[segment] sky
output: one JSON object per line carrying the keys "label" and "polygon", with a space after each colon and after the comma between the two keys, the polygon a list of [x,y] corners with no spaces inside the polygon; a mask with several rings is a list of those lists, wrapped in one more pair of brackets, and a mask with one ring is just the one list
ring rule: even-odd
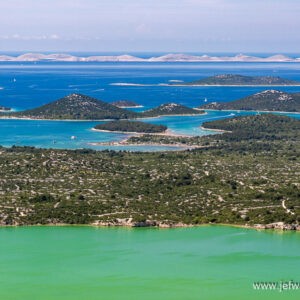
{"label": "sky", "polygon": [[300,0],[295,0],[0,0],[0,52],[4,53],[9,51],[72,52],[118,52],[122,53],[145,52],[177,52],[216,53],[228,52],[233,53],[295,53],[300,52],[300,35],[298,31],[300,27]]}

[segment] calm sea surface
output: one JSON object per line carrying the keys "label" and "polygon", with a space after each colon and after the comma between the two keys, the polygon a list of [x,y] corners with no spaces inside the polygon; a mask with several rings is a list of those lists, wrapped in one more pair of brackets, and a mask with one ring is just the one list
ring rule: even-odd
{"label": "calm sea surface", "polygon": [[257,231],[248,229],[214,226],[177,229],[126,229],[82,227],[40,227],[0,228],[0,299],[11,300],[60,299],[64,300],[105,299],[185,300],[208,299],[216,300],[239,299],[300,299],[300,290],[278,291],[257,291],[253,289],[252,282],[263,281],[277,282],[293,280],[299,282],[300,258],[299,254],[300,234],[293,232]]}
{"label": "calm sea surface", "polygon": [[[96,228],[90,227],[40,227],[0,228],[0,299],[11,300],[90,299],[109,300],[130,299],[183,300],[210,299],[214,300],[241,299],[300,299],[300,291],[255,291],[252,286],[253,282],[261,281],[276,282],[293,280],[299,282],[300,257],[299,253],[300,233],[291,232],[259,231],[228,227],[208,226],[206,227],[163,230],[153,229]],[[35,107],[53,101],[70,93],[79,92],[110,102],[121,99],[133,100],[149,108],[168,102],[176,102],[193,107],[204,103],[205,97],[209,101],[230,101],[265,89],[261,87],[169,87],[156,85],[171,80],[193,80],[217,74],[228,73],[251,75],[275,75],[300,81],[300,64],[287,63],[267,64],[245,63],[203,63],[199,64],[173,63],[156,64],[138,63],[105,63],[93,64],[59,63],[0,63],[0,104],[19,110]],[[91,148],[89,142],[122,140],[123,134],[102,133],[90,131],[97,122],[0,120],[0,146],[27,145],[40,147],[67,148]],[[165,124],[175,132],[192,135],[208,134],[199,128],[201,122],[248,113],[210,111],[206,115],[190,117],[165,117],[146,120],[151,123]],[[278,87],[283,91],[300,92],[300,87]],[[115,83],[137,83],[141,86],[110,85]],[[126,150],[160,150],[165,148],[133,148]],[[289,114],[299,119],[299,114]],[[75,134],[76,140],[69,139]]]}
{"label": "calm sea surface", "polygon": [[[176,87],[160,86],[161,83],[168,83],[173,80],[191,81],[218,74],[230,73],[248,75],[272,75],[300,81],[300,64],[294,63],[53,63],[32,63],[0,63],[0,105],[11,107],[17,110],[22,110],[39,106],[53,101],[70,93],[83,93],[108,102],[123,99],[133,100],[144,106],[143,110],[168,102],[175,102],[192,107],[198,106],[205,103],[205,99],[209,102],[213,101],[224,102],[234,100],[267,89],[266,87]],[[118,141],[124,139],[124,134],[94,132],[90,129],[99,122],[32,121],[15,120],[0,120],[0,145],[6,146],[19,145],[26,145],[49,148],[66,148],[71,149],[82,148],[107,149],[105,148],[150,151],[155,150],[174,149],[159,147],[133,147],[91,146],[90,142],[105,142]],[[165,117],[147,120],[147,122],[167,125],[174,133],[192,135],[200,135],[212,133],[199,128],[202,122],[239,115],[250,114],[243,112],[208,112],[207,115],[192,117]],[[300,86],[296,87],[277,87],[277,89],[290,92],[300,92]],[[123,85],[132,83],[140,86]],[[300,118],[300,114],[290,116]],[[77,136],[75,140],[70,136]]]}

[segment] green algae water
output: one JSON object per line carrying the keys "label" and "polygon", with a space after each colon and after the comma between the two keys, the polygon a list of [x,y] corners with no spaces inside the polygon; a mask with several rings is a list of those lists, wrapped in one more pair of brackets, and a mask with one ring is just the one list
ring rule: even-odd
{"label": "green algae water", "polygon": [[0,228],[0,299],[44,300],[51,299],[103,299],[107,300],[122,299],[165,299],[180,300],[213,299],[300,299],[300,290],[254,290],[253,282],[300,282],[300,234],[295,232],[255,231],[257,230],[218,226],[208,226],[193,228],[171,229],[139,229],[78,227],[73,227],[38,227]]}

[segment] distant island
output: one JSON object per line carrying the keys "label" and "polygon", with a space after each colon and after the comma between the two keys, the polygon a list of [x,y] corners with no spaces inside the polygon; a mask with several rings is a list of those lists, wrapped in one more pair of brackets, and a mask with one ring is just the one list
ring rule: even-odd
{"label": "distant island", "polygon": [[74,120],[91,120],[114,119],[125,119],[134,118],[138,117],[138,114],[124,109],[119,108],[111,104],[105,102],[85,95],[79,94],[71,94],[58,100],[47,104],[40,107],[28,110],[7,114],[4,116],[13,117],[37,119],[59,119],[63,120],[67,119]]}
{"label": "distant island", "polygon": [[280,77],[268,76],[249,76],[230,74],[221,74],[214,76],[208,77],[203,79],[190,82],[177,83],[173,83],[169,84],[177,86],[177,85],[196,86],[210,85],[212,86],[216,85],[240,86],[246,85],[247,86],[255,85],[270,86],[279,86],[284,85],[282,86],[290,85],[294,86],[295,85],[300,85],[300,82],[292,80],[285,79]]}
{"label": "distant island", "polygon": [[143,112],[142,115],[144,117],[155,117],[159,116],[176,115],[193,115],[202,114],[205,112],[204,111],[196,109],[191,108],[180,104],[174,103],[167,103],[161,105],[157,107]]}
{"label": "distant island", "polygon": [[148,58],[142,58],[126,54],[120,55],[95,55],[86,57],[59,53],[48,54],[36,53],[25,53],[18,56],[0,55],[0,61],[11,62],[35,62],[39,61],[56,62],[56,61],[63,62],[300,62],[300,58],[292,58],[288,56],[280,54],[276,54],[271,56],[265,57],[250,56],[248,55],[240,54],[233,56],[222,56],[200,55],[194,55],[178,53],[171,53],[160,56],[155,56]]}
{"label": "distant island", "polygon": [[133,108],[144,107],[141,105],[136,103],[136,102],[128,100],[118,100],[120,101],[115,101],[111,103],[111,104],[120,108]]}
{"label": "distant island", "polygon": [[11,111],[11,108],[5,107],[0,105],[0,111],[2,111],[6,112]]}
{"label": "distant island", "polygon": [[114,121],[108,122],[101,124],[96,125],[93,129],[104,131],[113,131],[129,133],[162,133],[166,131],[167,127],[163,125],[157,125],[136,121],[121,120],[119,121]]}
{"label": "distant island", "polygon": [[175,103],[163,104],[158,107],[142,112],[135,112],[121,108],[109,103],[81,94],[71,94],[52,102],[33,109],[10,113],[0,114],[0,118],[13,118],[36,119],[65,120],[109,120],[132,119],[153,117],[157,117],[163,115],[183,115],[200,114],[205,113],[200,110],[191,108]]}
{"label": "distant island", "polygon": [[273,111],[296,112],[300,112],[300,93],[288,93],[280,91],[274,90],[267,90],[260,92],[241,99],[229,102],[221,102],[223,103],[214,102],[203,105],[198,108],[202,109],[230,110],[246,110],[269,111]]}

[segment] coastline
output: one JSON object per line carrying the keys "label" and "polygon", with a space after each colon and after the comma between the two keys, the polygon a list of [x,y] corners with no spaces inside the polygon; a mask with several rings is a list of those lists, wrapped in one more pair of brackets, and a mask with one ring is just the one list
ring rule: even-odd
{"label": "coastline", "polygon": [[120,82],[118,83],[110,83],[110,85],[115,86],[124,86],[137,87],[146,86],[148,87],[153,86],[160,87],[158,86],[169,87],[266,87],[264,88],[271,87],[279,87],[277,88],[284,87],[299,87],[300,83],[298,84],[247,84],[175,84],[163,83],[151,84],[131,83],[124,83]]}
{"label": "coastline", "polygon": [[128,222],[129,218],[127,219],[120,219],[124,222],[115,223],[117,222],[102,221],[86,224],[75,224],[59,223],[37,224],[18,224],[8,225],[0,224],[0,229],[4,228],[45,227],[84,227],[107,228],[113,228],[136,229],[140,228],[151,229],[174,229],[191,228],[208,227],[206,226],[217,227],[219,226],[224,227],[229,227],[245,229],[260,231],[269,231],[281,233],[285,232],[287,233],[294,232],[300,234],[300,225],[292,224],[284,224],[281,222],[266,224],[257,224],[251,225],[247,224],[215,223],[191,224],[187,224],[180,222],[176,223],[172,223],[152,221],[148,220],[144,222]]}
{"label": "coastline", "polygon": [[209,109],[205,108],[202,110],[209,111],[214,111],[235,112],[248,112],[265,113],[284,113],[295,114],[299,114],[300,116],[300,112],[281,111],[275,111],[259,110],[250,110],[234,109]]}
{"label": "coastline", "polygon": [[184,137],[190,137],[187,135],[183,135],[177,134],[172,131],[169,129],[166,130],[166,131],[159,133],[161,132],[156,133],[138,132],[130,132],[120,131],[102,130],[94,128],[90,129],[93,131],[102,132],[112,133],[127,134],[132,136],[147,135],[154,135],[167,136]]}
{"label": "coastline", "polygon": [[219,129],[206,128],[206,127],[201,126],[199,127],[203,130],[212,131],[224,133],[230,133],[233,131],[230,131]]}
{"label": "coastline", "polygon": [[180,135],[173,132],[169,129],[162,133],[147,133],[129,132],[115,131],[101,130],[93,128],[90,130],[101,132],[117,133],[121,134],[128,135],[127,137],[120,141],[100,142],[89,142],[88,144],[92,146],[131,146],[129,147],[140,146],[142,147],[145,146],[170,147],[182,148],[180,150],[196,149],[201,148],[204,146],[190,145],[185,145],[181,143],[170,144],[160,143],[156,143],[152,142],[148,143],[128,143],[128,140],[132,137],[136,137],[146,135],[166,136],[173,137],[190,137],[192,136],[184,135]]}
{"label": "coastline", "polygon": [[[38,121],[66,121],[75,122],[79,121],[84,122],[96,122],[109,121],[113,121],[117,119],[52,119],[42,118],[22,117],[17,117],[11,116],[13,117],[7,116],[0,116],[0,119],[9,120],[19,120]],[[206,112],[203,113],[187,114],[162,115],[161,115],[150,117],[143,117],[124,119],[118,119],[121,120],[140,120],[157,118],[171,116],[169,117],[184,116],[194,116],[205,115],[208,113]],[[199,110],[201,111],[203,109],[196,109],[194,110]]]}

